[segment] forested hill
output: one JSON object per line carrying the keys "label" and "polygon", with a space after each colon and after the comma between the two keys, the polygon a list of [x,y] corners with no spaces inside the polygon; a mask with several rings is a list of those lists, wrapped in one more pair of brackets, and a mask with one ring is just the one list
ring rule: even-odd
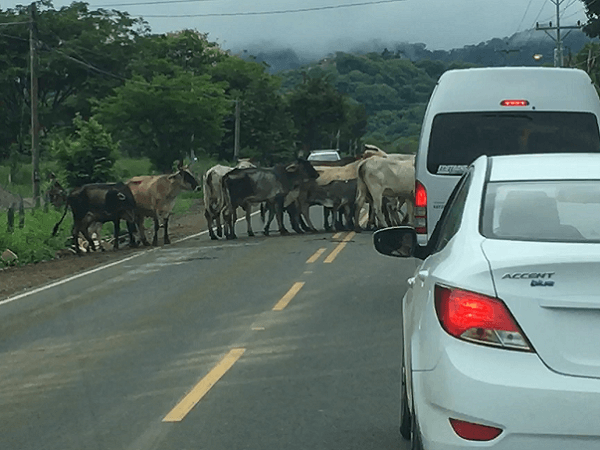
{"label": "forested hill", "polygon": [[[336,52],[317,61],[276,73],[283,79],[282,87],[284,91],[290,90],[309,79],[322,78],[334,85],[336,89],[364,108],[366,119],[366,132],[362,140],[393,152],[416,152],[421,125],[427,102],[439,77],[444,71],[455,68],[484,66],[553,65],[554,42],[548,37],[539,37],[541,32],[531,31],[517,34],[508,39],[494,39],[476,46],[469,46],[450,51],[430,51],[422,44],[400,44],[392,48],[371,47],[369,52]],[[568,35],[565,41],[565,59],[568,66],[585,66],[585,55],[581,51],[584,45],[592,41],[578,30]],[[275,53],[279,65],[286,58],[300,65],[300,58],[291,51]],[[540,63],[532,58],[533,54],[543,54]],[[341,143],[340,147],[344,150],[345,144]]]}
{"label": "forested hill", "polygon": [[[533,59],[534,54],[542,54],[541,63],[553,64],[553,58],[555,43],[550,37],[543,32],[532,29],[514,34],[510,37],[492,39],[478,44],[450,50],[429,50],[424,43],[384,43],[380,41],[367,42],[346,51],[353,54],[379,53],[388,52],[413,61],[425,59],[446,62],[461,62],[486,66],[532,66],[541,64]],[[254,46],[250,43],[243,52],[243,57],[266,63],[271,73],[294,69],[326,57],[328,53],[308,55],[296,49],[290,48],[278,48],[268,49],[261,45]],[[586,43],[599,41],[596,39],[592,40],[579,30],[573,30],[564,40],[564,46],[566,58],[579,52]]]}

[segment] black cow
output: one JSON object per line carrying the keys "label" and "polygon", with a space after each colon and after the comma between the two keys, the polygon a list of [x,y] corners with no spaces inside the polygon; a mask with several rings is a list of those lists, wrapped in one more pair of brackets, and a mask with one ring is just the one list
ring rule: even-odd
{"label": "black cow", "polygon": [[307,222],[309,227],[314,231],[314,227],[309,216],[309,207],[313,205],[322,205],[324,208],[324,225],[326,230],[332,229],[328,222],[329,213],[333,216],[332,225],[337,232],[344,227],[341,221],[341,216],[338,221],[338,212],[343,212],[346,219],[346,227],[353,227],[353,222],[352,217],[354,213],[354,208],[357,186],[357,179],[351,179],[349,180],[335,180],[324,185],[320,185],[316,182],[312,182],[306,186],[301,193],[299,200],[300,212]]}
{"label": "black cow", "polygon": [[[287,165],[279,164],[271,168],[258,168],[235,169],[223,176],[223,186],[227,203],[223,213],[225,225],[225,235],[228,240],[236,238],[235,231],[236,209],[250,204],[267,203],[269,215],[264,227],[263,233],[269,236],[269,227],[274,215],[276,216],[280,233],[287,234],[288,232],[283,223],[283,213],[284,207],[295,201],[299,194],[301,186],[310,181],[318,178],[318,173],[308,161],[299,159],[295,162]],[[249,208],[245,208],[249,237],[254,235],[251,225]],[[300,232],[299,228],[294,224],[296,231]]]}
{"label": "black cow", "polygon": [[135,220],[134,216],[136,205],[133,195],[129,187],[123,183],[88,184],[74,189],[68,196],[64,214],[54,227],[52,235],[56,235],[58,228],[70,207],[72,211],[74,224],[72,232],[77,254],[81,253],[77,241],[80,231],[90,245],[91,250],[95,250],[94,240],[90,237],[88,229],[90,225],[96,222],[104,223],[110,221],[114,223],[114,233],[115,238],[114,249],[118,249],[119,224],[121,219],[131,222]]}

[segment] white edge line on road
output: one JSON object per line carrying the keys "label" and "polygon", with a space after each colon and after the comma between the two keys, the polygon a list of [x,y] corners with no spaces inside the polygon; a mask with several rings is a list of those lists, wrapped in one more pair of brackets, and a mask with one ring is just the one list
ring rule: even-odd
{"label": "white edge line on road", "polygon": [[[136,254],[102,266],[94,268],[89,270],[69,277],[32,290],[0,301],[0,306],[4,305],[29,296],[60,285],[79,278],[128,261],[153,251],[161,250],[164,247],[157,247],[136,253]],[[209,233],[207,229],[196,234],[182,238],[173,242],[174,244]],[[246,218],[244,217],[237,219],[236,224]],[[260,211],[256,211],[250,215],[252,216],[256,214]]]}

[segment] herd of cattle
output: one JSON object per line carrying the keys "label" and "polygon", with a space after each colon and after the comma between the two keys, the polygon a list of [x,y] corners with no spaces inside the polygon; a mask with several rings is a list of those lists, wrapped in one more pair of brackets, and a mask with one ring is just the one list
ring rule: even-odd
{"label": "herd of cattle", "polygon": [[[284,214],[288,213],[293,230],[297,232],[317,231],[309,217],[309,206],[320,205],[324,207],[325,229],[360,229],[359,219],[362,208],[368,202],[370,206],[368,227],[393,226],[412,221],[414,205],[414,155],[387,154],[374,146],[366,145],[364,154],[356,158],[351,157],[334,162],[310,162],[300,159],[289,164],[279,164],[269,168],[256,166],[247,160],[241,160],[236,167],[217,165],[208,170],[203,178],[204,208],[211,240],[224,236],[228,239],[236,239],[235,226],[239,206],[245,211],[248,236],[254,236],[250,218],[252,206],[259,205],[264,224],[263,234],[268,235],[271,222],[275,216],[281,234],[289,233],[284,224]],[[164,243],[169,244],[168,223],[177,195],[184,190],[199,190],[200,186],[188,167],[180,165],[175,173],[167,175],[134,177],[124,183],[89,184],[73,190],[67,197],[64,214],[53,230],[54,236],[70,207],[73,215],[73,241],[78,242],[80,233],[95,251],[93,232],[106,222],[114,222],[114,248],[118,249],[120,221],[126,220],[130,245],[137,246],[139,241],[148,246],[143,220],[147,217],[154,219],[154,234],[152,245],[157,245],[160,226],[164,227]],[[76,252],[80,253],[80,247],[75,245]]]}

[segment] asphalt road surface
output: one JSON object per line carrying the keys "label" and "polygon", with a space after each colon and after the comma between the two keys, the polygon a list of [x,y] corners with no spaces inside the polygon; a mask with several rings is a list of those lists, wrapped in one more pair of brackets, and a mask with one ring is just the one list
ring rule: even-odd
{"label": "asphalt road surface", "polygon": [[122,450],[361,449],[407,449],[398,432],[399,381],[401,338],[400,300],[416,262],[383,257],[372,248],[372,233],[330,233],[246,238],[244,224],[239,223],[237,241],[211,241],[205,234],[162,248],[139,253],[123,261],[32,294],[0,303],[0,450]]}

